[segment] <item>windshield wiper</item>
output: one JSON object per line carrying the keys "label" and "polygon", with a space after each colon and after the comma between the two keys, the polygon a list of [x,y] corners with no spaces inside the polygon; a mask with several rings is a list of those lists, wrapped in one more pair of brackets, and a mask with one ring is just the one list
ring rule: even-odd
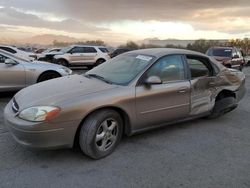
{"label": "windshield wiper", "polygon": [[89,77],[93,77],[97,79],[101,80],[109,84],[113,84],[114,83],[110,81],[99,75],[95,74],[86,74],[85,76],[89,78]]}

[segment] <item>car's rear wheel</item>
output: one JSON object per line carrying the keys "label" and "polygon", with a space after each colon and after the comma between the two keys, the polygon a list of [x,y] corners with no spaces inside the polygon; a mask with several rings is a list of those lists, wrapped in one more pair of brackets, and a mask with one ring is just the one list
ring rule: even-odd
{"label": "car's rear wheel", "polygon": [[66,67],[69,67],[69,63],[65,60],[63,59],[59,59],[57,62],[58,64]]}
{"label": "car's rear wheel", "polygon": [[91,70],[93,67],[93,65],[88,65],[86,66],[88,70]]}
{"label": "car's rear wheel", "polygon": [[245,67],[241,64],[239,68],[240,71],[243,71],[243,67]]}
{"label": "car's rear wheel", "polygon": [[79,136],[79,144],[81,149],[85,154],[94,159],[99,159],[105,157],[114,151],[114,150],[119,143],[122,136],[123,124],[122,118],[121,117],[116,111],[112,110],[102,110],[93,113],[87,117],[87,118],[82,125]]}
{"label": "car's rear wheel", "polygon": [[221,100],[216,101],[213,109],[211,113],[208,117],[210,119],[218,118],[219,117],[235,109],[236,107],[237,109],[237,102],[235,98],[233,97],[227,97],[223,98],[219,99]]}
{"label": "car's rear wheel", "polygon": [[232,68],[231,64],[226,64],[225,67],[230,68]]}
{"label": "car's rear wheel", "polygon": [[46,72],[44,73],[39,77],[37,81],[38,83],[41,82],[56,78],[60,77],[62,76],[58,73],[54,72]]}
{"label": "car's rear wheel", "polygon": [[103,59],[98,59],[96,62],[96,66],[97,66],[105,62],[107,60]]}

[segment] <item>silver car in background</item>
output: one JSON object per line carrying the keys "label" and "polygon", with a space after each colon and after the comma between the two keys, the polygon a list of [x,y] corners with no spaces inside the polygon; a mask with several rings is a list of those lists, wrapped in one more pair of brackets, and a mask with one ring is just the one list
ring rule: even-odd
{"label": "silver car in background", "polygon": [[30,61],[23,58],[18,57],[11,54],[2,50],[0,50],[0,92],[7,91],[16,91],[33,84],[51,79],[69,75],[73,72],[69,69],[60,65],[57,65],[39,61]]}

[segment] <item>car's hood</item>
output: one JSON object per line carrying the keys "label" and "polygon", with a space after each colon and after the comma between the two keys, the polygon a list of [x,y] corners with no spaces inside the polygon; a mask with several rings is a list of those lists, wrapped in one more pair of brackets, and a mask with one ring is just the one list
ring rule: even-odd
{"label": "car's hood", "polygon": [[60,52],[51,52],[43,53],[43,55],[62,55],[64,53],[62,52],[58,51]]}
{"label": "car's hood", "polygon": [[29,65],[39,67],[37,66],[46,68],[50,67],[54,69],[57,68],[61,68],[64,66],[60,65],[59,65],[43,61],[39,61],[35,60],[34,61],[26,62],[26,65]]}
{"label": "car's hood", "polygon": [[37,84],[33,85],[22,90],[15,95],[15,98],[21,110],[25,108],[33,106],[46,105],[53,105],[57,106],[60,105],[60,102],[63,102],[73,98],[99,92],[117,87],[118,86],[108,84],[102,81],[98,80],[94,78],[87,78],[82,75],[74,75],[55,79]]}

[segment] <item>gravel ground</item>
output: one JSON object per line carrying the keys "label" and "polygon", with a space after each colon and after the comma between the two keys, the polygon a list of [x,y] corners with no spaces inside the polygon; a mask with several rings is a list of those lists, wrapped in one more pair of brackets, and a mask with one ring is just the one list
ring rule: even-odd
{"label": "gravel ground", "polygon": [[[236,110],[229,114],[214,120],[208,120],[200,119],[179,124],[172,125],[165,128],[152,131],[139,135],[123,139],[121,143],[114,153],[108,157],[97,161],[92,160],[82,154],[79,150],[75,149],[44,151],[28,150],[18,145],[12,138],[10,134],[6,129],[3,123],[3,108],[13,95],[13,93],[0,94],[0,188],[11,187],[68,187],[102,187],[106,188],[141,187],[193,187],[201,188],[208,187],[215,188],[219,187],[234,188],[250,188],[250,115],[250,91],[248,91],[245,97]],[[245,68],[244,71],[247,77],[246,86],[250,89],[250,68]],[[77,70],[76,73],[81,73],[86,70]]]}

